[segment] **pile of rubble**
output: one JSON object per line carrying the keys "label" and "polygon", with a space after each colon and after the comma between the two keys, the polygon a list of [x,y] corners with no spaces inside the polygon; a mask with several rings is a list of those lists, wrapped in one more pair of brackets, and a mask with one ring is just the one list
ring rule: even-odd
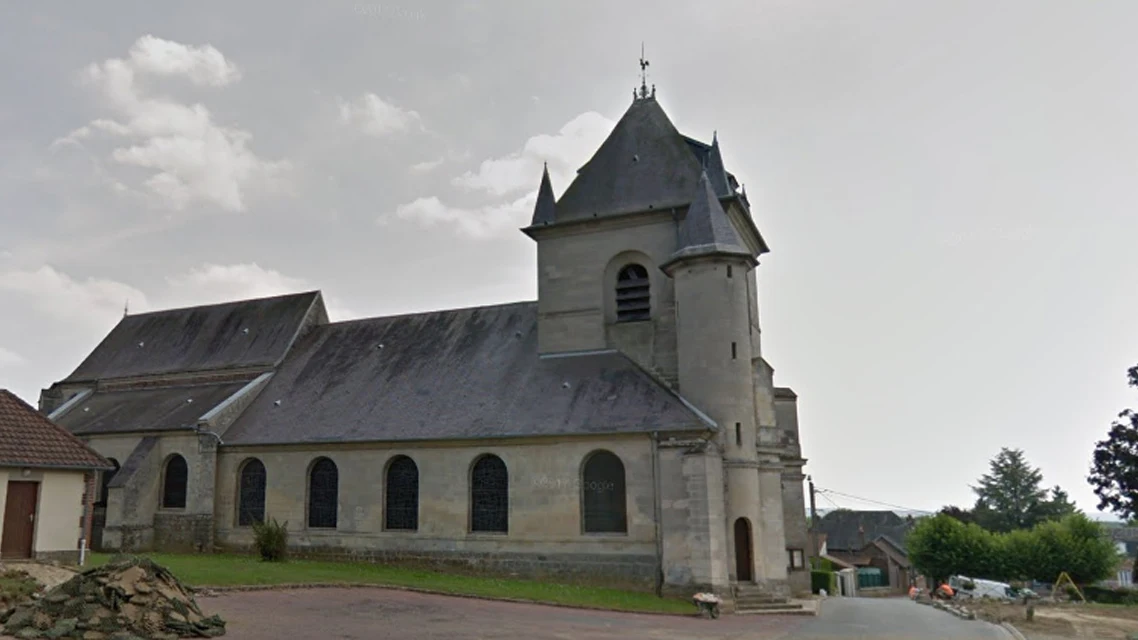
{"label": "pile of rubble", "polygon": [[169,571],[146,558],[119,556],[102,566],[86,570],[52,589],[33,602],[3,612],[0,616],[5,634],[25,639],[46,638],[81,638],[85,640],[136,640],[142,638],[169,640],[186,637],[217,637],[225,634],[225,622],[217,615],[206,617],[200,610],[190,592]]}

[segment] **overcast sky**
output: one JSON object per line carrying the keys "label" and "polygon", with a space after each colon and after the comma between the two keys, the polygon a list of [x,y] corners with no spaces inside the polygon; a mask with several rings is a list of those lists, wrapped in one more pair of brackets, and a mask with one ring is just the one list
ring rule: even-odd
{"label": "overcast sky", "polygon": [[[630,103],[643,40],[661,103],[681,132],[707,141],[717,129],[729,170],[746,184],[757,223],[772,249],[759,268],[764,347],[779,384],[797,390],[806,467],[822,488],[918,510],[974,501],[969,488],[1001,446],[1019,447],[1088,511],[1096,504],[1085,478],[1092,448],[1119,410],[1138,403],[1125,384],[1125,368],[1138,362],[1135,240],[1138,236],[1138,85],[1135,81],[1137,3],[1022,0],[881,0],[473,2],[77,2],[0,4],[0,368],[0,383],[34,404],[40,389],[69,374],[129,307],[136,311],[322,288],[336,319],[535,299],[535,245],[516,229],[527,224],[545,160],[559,195]],[[874,504],[833,497],[842,507],[873,508]]]}

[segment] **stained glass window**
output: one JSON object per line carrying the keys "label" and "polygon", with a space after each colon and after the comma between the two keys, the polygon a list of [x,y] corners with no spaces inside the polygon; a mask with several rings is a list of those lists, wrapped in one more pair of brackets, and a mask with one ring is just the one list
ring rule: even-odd
{"label": "stained glass window", "polygon": [[308,527],[315,528],[336,528],[337,524],[338,496],[338,471],[336,466],[329,458],[320,458],[313,465],[310,472],[309,486]]}
{"label": "stained glass window", "polygon": [[186,505],[187,495],[188,473],[187,463],[182,456],[175,454],[168,459],[164,473],[162,507],[172,509],[183,509]]}
{"label": "stained glass window", "polygon": [[584,531],[590,533],[627,533],[625,473],[623,464],[616,454],[605,451],[600,451],[591,455],[584,464],[582,483],[582,500],[584,516]]}
{"label": "stained glass window", "polygon": [[385,529],[417,531],[418,515],[418,501],[419,478],[416,464],[411,458],[401,455],[395,457],[389,464],[386,475],[385,518]]}
{"label": "stained glass window", "polygon": [[508,532],[509,484],[507,469],[503,461],[495,455],[485,455],[476,462],[472,470],[471,479],[471,527],[473,532]]}
{"label": "stained glass window", "polygon": [[616,288],[617,322],[626,322],[646,320],[650,319],[650,285],[647,269],[640,264],[631,264],[622,268],[618,274]]}
{"label": "stained glass window", "polygon": [[251,458],[245,462],[241,468],[239,484],[238,526],[247,526],[264,521],[266,481],[266,471],[262,462],[255,458]]}

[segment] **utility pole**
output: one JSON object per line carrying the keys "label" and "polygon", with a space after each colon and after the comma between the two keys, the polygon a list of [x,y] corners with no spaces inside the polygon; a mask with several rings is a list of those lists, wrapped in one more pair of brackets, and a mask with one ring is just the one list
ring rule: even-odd
{"label": "utility pole", "polygon": [[[807,475],[810,499],[811,521],[810,527],[811,543],[811,558],[819,558],[819,548],[817,530],[817,515],[816,506],[815,487],[811,476]],[[813,568],[813,563],[810,564]]]}

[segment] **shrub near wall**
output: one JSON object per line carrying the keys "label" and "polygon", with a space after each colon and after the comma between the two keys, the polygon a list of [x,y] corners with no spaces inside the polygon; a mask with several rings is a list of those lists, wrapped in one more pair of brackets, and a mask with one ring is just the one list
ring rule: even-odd
{"label": "shrub near wall", "polygon": [[1090,585],[1083,588],[1083,593],[1088,601],[1104,604],[1131,605],[1138,605],[1138,589],[1120,587],[1116,588],[1102,587]]}
{"label": "shrub near wall", "polygon": [[811,591],[816,594],[825,589],[829,595],[833,595],[837,593],[837,575],[835,572],[822,570],[811,570]]}

